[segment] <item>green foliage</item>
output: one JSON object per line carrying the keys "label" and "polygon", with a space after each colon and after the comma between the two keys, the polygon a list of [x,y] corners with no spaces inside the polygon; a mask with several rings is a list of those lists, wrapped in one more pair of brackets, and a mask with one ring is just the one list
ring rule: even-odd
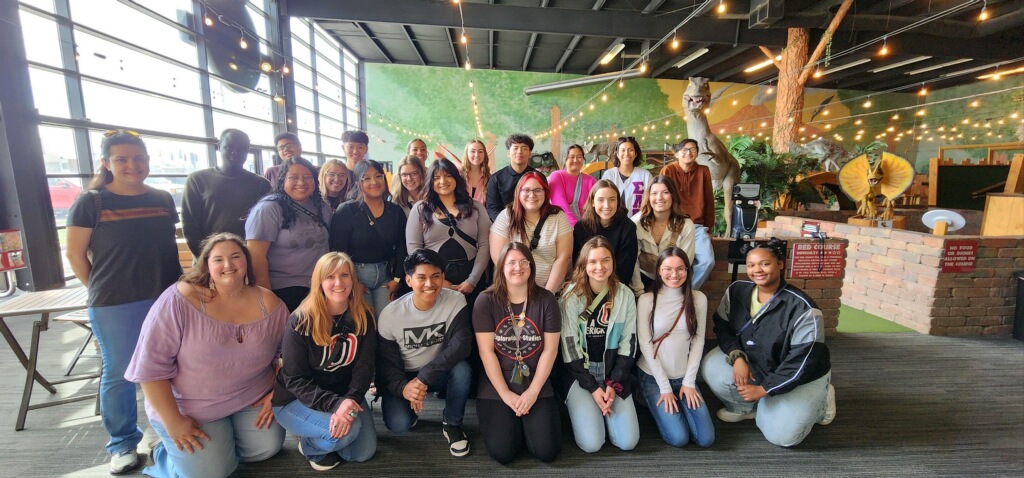
{"label": "green foliage", "polygon": [[872,163],[881,157],[881,153],[888,148],[888,144],[883,141],[877,140],[865,145],[855,145],[855,151],[857,156],[867,154]]}
{"label": "green foliage", "polygon": [[790,153],[776,153],[768,141],[744,136],[732,137],[727,149],[737,159],[741,166],[741,182],[760,184],[762,209],[759,219],[769,220],[778,215],[777,207],[781,196],[788,194],[792,204],[807,204],[811,202],[822,202],[817,189],[808,182],[797,182],[796,178],[817,170],[818,160],[802,155],[794,155]]}

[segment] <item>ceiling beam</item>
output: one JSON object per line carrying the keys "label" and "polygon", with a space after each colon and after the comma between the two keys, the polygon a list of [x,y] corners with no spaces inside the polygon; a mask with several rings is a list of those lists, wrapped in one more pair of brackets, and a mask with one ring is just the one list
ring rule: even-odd
{"label": "ceiling beam", "polygon": [[417,43],[412,32],[410,27],[406,25],[402,25],[402,29],[411,45],[413,49],[417,55],[423,66],[426,66],[427,64],[425,57],[421,49]]}
{"label": "ceiling beam", "polygon": [[[585,10],[561,8],[462,2],[466,28],[546,34],[578,35],[611,38],[619,37],[642,40],[660,40],[663,34],[676,26],[679,20],[678,15],[654,15],[640,11]],[[325,20],[387,23],[461,28],[461,23],[450,2],[428,2],[420,0],[390,0],[386,2],[358,0],[291,0],[288,7],[291,15]],[[730,44],[734,43],[733,26],[740,20],[721,20],[711,16],[694,18],[686,27],[688,41]],[[752,45],[786,46],[786,32],[774,30],[750,30],[743,27],[739,43]],[[647,5],[657,4],[657,0]]]}
{"label": "ceiling beam", "polygon": [[[522,71],[527,71],[534,47],[536,43],[539,34],[536,32],[532,32],[529,39],[528,44],[525,51],[524,56],[522,67]],[[545,8],[548,6],[549,0],[541,0],[540,4],[540,8]]]}
{"label": "ceiling beam", "polygon": [[[567,48],[561,57],[555,68],[555,73],[561,73],[562,69],[569,58],[574,52],[576,47],[583,37],[582,35],[574,35],[570,41]],[[596,11],[601,10],[606,2],[606,0],[597,0],[590,10]]]}
{"label": "ceiling beam", "polygon": [[355,26],[370,40],[389,63],[395,63],[394,59],[392,56],[383,45],[375,36],[368,26],[360,22],[355,22]]}
{"label": "ceiling beam", "polygon": [[495,30],[488,30],[488,62],[491,69],[495,69],[495,64],[494,60],[495,54],[495,43],[494,39],[495,35]]}
{"label": "ceiling beam", "polygon": [[657,68],[652,70],[651,78],[657,78],[666,72],[671,70],[675,64],[679,62],[694,52],[702,48],[709,47],[705,44],[695,44],[690,48],[686,48],[682,50],[680,54],[671,58],[665,63],[664,63]]}
{"label": "ceiling beam", "polygon": [[750,47],[737,47],[716,55],[705,62],[691,67],[683,76],[687,78],[696,76],[711,68],[736,56],[744,53],[749,50]]}
{"label": "ceiling beam", "polygon": [[600,65],[601,60],[607,52],[620,43],[624,42],[626,38],[620,37],[613,40],[598,56],[589,68],[588,67],[587,73],[588,75],[592,74]]}
{"label": "ceiling beam", "polygon": [[[453,30],[449,28],[444,28],[445,31],[454,61],[454,66],[457,67],[461,66],[459,60],[456,46],[458,42],[457,38]],[[468,60],[468,54],[467,57]]]}

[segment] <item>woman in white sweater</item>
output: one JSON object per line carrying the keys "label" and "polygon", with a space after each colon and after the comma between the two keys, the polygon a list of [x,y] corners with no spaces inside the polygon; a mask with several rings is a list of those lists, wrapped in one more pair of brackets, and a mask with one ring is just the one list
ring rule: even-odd
{"label": "woman in white sweater", "polygon": [[637,334],[641,355],[637,362],[641,392],[664,440],[672,446],[682,447],[692,440],[698,447],[709,447],[714,441],[714,430],[709,411],[695,383],[702,356],[705,337],[707,300],[703,293],[691,289],[690,263],[686,253],[681,248],[671,247],[660,253],[655,267],[656,275],[652,291],[640,296],[637,306]]}

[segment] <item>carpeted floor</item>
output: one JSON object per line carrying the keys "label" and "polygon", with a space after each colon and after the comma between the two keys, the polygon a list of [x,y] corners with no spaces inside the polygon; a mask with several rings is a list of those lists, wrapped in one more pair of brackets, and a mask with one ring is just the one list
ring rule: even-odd
{"label": "carpeted floor", "polygon": [[[833,380],[837,390],[838,416],[830,427],[817,426],[805,442],[794,449],[780,449],[765,442],[753,422],[725,424],[715,419],[717,441],[710,449],[673,449],[662,442],[647,411],[640,409],[641,441],[637,449],[626,453],[607,446],[599,453],[586,455],[575,446],[567,419],[563,424],[563,452],[556,462],[544,465],[525,455],[508,466],[499,466],[487,457],[479,435],[474,403],[468,407],[466,426],[474,447],[470,456],[460,459],[449,456],[440,429],[440,401],[431,401],[413,432],[399,438],[383,429],[377,409],[378,455],[365,464],[344,464],[332,473],[361,476],[482,476],[496,473],[519,476],[905,476],[1019,476],[1024,467],[1024,343],[1005,337],[965,338],[930,337],[913,333],[844,334],[828,342],[833,358]],[[98,417],[92,415],[92,401],[29,412],[26,431],[13,431],[24,372],[6,346],[0,353],[0,380],[7,385],[0,390],[0,476],[25,478],[62,476],[107,477],[104,444],[107,439]],[[282,453],[263,463],[239,466],[237,477],[318,476],[296,451],[295,439],[289,436]],[[81,341],[81,331],[59,323],[43,334],[42,372],[51,378],[60,374],[72,349]],[[24,341],[28,337],[29,320],[11,320],[16,335]],[[95,367],[95,360],[85,360],[79,372]],[[49,399],[46,391],[36,391],[36,400]],[[95,383],[86,383],[84,391],[95,390]],[[711,396],[712,411],[720,406]],[[60,396],[75,390],[67,385]]]}
{"label": "carpeted floor", "polygon": [[913,330],[869,313],[848,306],[842,305],[840,309],[839,322],[837,328],[837,332],[845,334],[848,333],[893,333],[914,332]]}

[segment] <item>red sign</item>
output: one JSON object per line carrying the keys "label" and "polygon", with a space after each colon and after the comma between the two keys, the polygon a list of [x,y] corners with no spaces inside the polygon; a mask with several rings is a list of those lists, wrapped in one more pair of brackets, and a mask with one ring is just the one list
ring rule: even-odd
{"label": "red sign", "polygon": [[978,240],[946,240],[941,267],[941,272],[945,273],[950,272],[972,272],[975,268],[977,259],[978,245]]}
{"label": "red sign", "polygon": [[837,278],[842,277],[845,266],[845,244],[841,242],[798,242],[793,244],[788,269],[790,278]]}

